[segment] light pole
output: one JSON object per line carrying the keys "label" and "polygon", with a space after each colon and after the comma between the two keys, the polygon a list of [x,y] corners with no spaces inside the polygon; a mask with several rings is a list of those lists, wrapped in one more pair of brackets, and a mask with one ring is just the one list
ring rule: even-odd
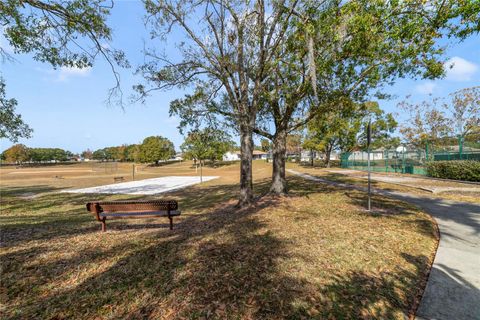
{"label": "light pole", "polygon": [[371,133],[371,117],[370,115],[367,130],[367,154],[368,160],[367,158],[368,174],[368,205],[367,210],[371,212],[371,174],[370,157],[370,153]]}

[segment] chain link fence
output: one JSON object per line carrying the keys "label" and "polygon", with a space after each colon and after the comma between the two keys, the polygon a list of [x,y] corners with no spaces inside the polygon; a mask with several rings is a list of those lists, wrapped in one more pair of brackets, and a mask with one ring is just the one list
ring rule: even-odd
{"label": "chain link fence", "polygon": [[[426,175],[426,171],[425,164],[429,161],[444,161],[467,160],[473,160],[480,161],[480,134],[464,137],[448,137],[434,142],[430,141],[426,143],[424,148],[415,148],[401,147],[394,150],[374,150],[370,151],[370,163],[372,172],[399,173]],[[346,168],[360,170],[368,170],[368,152],[364,150],[345,153],[341,154],[341,167]]]}

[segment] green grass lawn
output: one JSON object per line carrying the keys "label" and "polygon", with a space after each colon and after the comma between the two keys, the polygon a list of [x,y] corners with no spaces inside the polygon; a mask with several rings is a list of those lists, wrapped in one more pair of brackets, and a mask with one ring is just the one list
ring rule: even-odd
{"label": "green grass lawn", "polygon": [[[178,199],[182,216],[175,220],[174,231],[168,230],[168,219],[127,220],[109,222],[107,233],[99,233],[100,225],[83,207],[89,200],[138,199],[138,196],[99,196],[57,193],[57,188],[49,183],[28,186],[25,182],[19,186],[2,184],[0,221],[2,228],[1,267],[1,315],[5,319],[238,319],[400,319],[414,309],[424,284],[437,244],[436,227],[428,215],[402,202],[376,196],[377,212],[372,215],[364,210],[365,195],[360,192],[335,188],[289,177],[291,197],[279,198],[263,197],[254,206],[241,210],[235,208],[237,189],[238,164],[206,170],[222,178],[169,194],[167,198]],[[255,191],[261,196],[268,188],[269,164],[255,162]]]}

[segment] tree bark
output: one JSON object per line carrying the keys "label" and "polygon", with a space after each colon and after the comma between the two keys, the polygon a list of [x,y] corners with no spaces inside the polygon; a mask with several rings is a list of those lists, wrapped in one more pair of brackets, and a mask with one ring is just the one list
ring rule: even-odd
{"label": "tree bark", "polygon": [[240,192],[238,206],[240,207],[248,205],[252,203],[253,197],[253,188],[252,167],[253,149],[254,147],[252,126],[244,125],[240,125],[240,143],[241,155],[240,178]]}
{"label": "tree bark", "polygon": [[328,169],[330,167],[330,163],[331,151],[332,149],[329,145],[325,150],[325,165]]}
{"label": "tree bark", "polygon": [[270,190],[270,193],[277,195],[283,195],[287,194],[287,186],[285,170],[286,157],[286,139],[287,133],[286,129],[281,129],[276,132],[273,140],[273,144],[272,148],[273,158],[272,182]]}
{"label": "tree bark", "polygon": [[310,155],[311,159],[310,158],[311,162],[311,166],[314,167],[314,152],[312,148],[310,151]]}

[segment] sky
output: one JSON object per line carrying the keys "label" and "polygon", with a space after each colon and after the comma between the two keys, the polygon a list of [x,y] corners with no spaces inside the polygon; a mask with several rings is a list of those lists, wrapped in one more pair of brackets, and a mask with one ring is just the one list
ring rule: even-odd
{"label": "sky", "polygon": [[[169,103],[174,99],[182,97],[186,92],[177,89],[153,93],[144,104],[139,103],[128,105],[123,109],[117,106],[109,106],[105,103],[108,91],[115,83],[113,75],[105,61],[97,60],[94,66],[88,69],[76,69],[62,68],[55,70],[47,64],[34,61],[30,54],[14,55],[16,61],[0,63],[0,74],[7,80],[6,95],[10,98],[16,98],[18,102],[17,111],[34,131],[32,139],[20,139],[19,143],[23,143],[29,147],[57,147],[77,153],[87,149],[94,150],[105,147],[125,144],[140,143],[146,136],[159,135],[169,138],[178,150],[184,138],[178,131],[179,118],[169,117]],[[396,98],[386,101],[380,101],[380,105],[385,111],[398,113],[397,119],[402,120],[406,118],[397,108],[397,103],[410,94],[415,102],[428,99],[430,95],[441,97],[462,88],[480,85],[480,35],[476,35],[463,42],[451,45],[444,56],[454,68],[448,70],[445,78],[433,81],[425,80],[401,79],[385,90]],[[110,46],[124,50],[128,59],[134,67],[142,63],[144,42],[149,41],[149,36],[143,24],[143,9],[140,1],[117,1],[108,22],[113,30],[113,40]],[[133,74],[134,69],[120,70],[122,87],[126,96],[132,94],[131,86],[142,80]],[[0,138],[0,151],[7,149],[14,143]],[[167,53],[174,54],[173,43],[166,42]],[[6,41],[0,36],[0,46],[9,50]]]}

